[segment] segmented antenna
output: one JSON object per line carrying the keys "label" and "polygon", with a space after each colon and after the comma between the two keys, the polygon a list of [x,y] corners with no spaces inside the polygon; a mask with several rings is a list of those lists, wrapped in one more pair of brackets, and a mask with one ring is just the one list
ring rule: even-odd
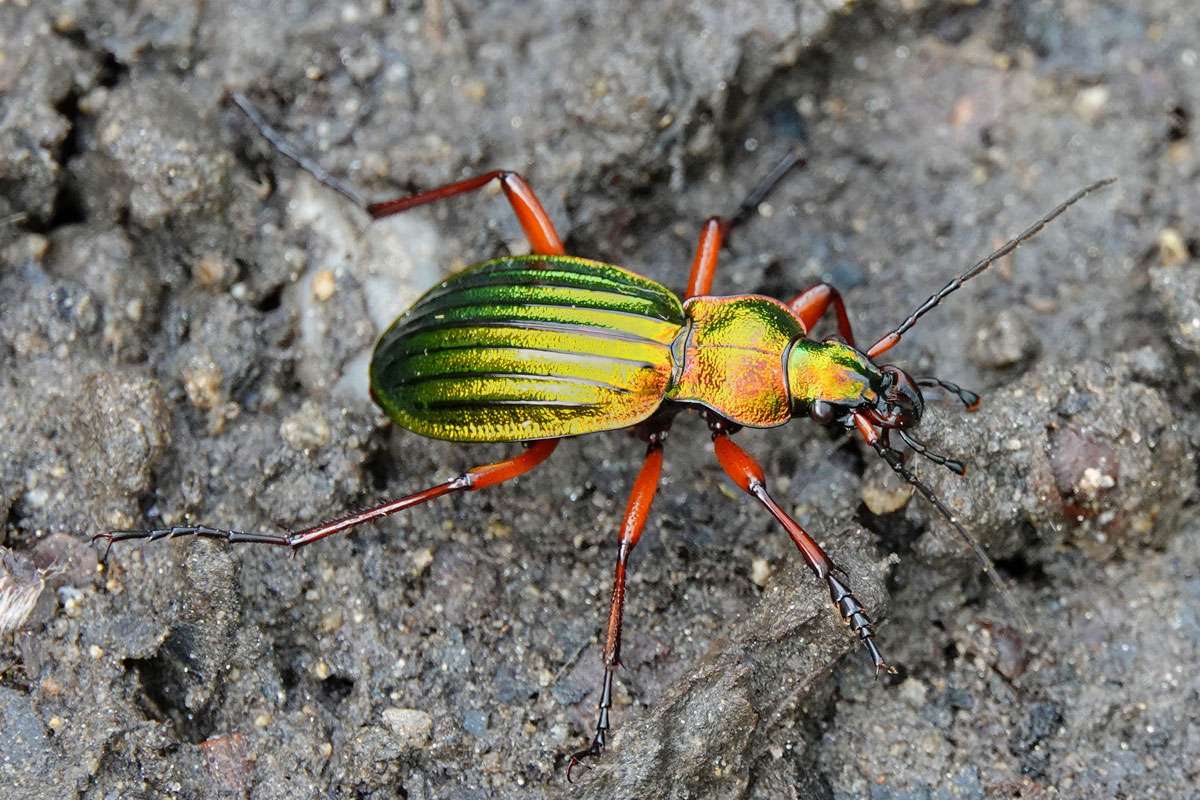
{"label": "segmented antenna", "polygon": [[967,411],[977,411],[981,403],[981,397],[977,393],[963,388],[952,382],[933,377],[917,379],[916,383],[921,387],[937,387],[956,395]]}
{"label": "segmented antenna", "polygon": [[1096,182],[1078,191],[1065,201],[1060,204],[1016,237],[1012,239],[948,283],[939,291],[928,298],[894,329],[882,337],[871,346],[867,353],[872,359],[889,350],[899,342],[903,334],[913,327],[920,318],[934,308],[947,296],[960,288],[967,281],[983,272],[994,262],[1014,251],[1017,247],[1041,231],[1046,225],[1088,194],[1116,181],[1114,176]]}
{"label": "segmented antenna", "polygon": [[970,535],[957,521],[946,505],[935,495],[931,489],[906,468],[900,459],[900,454],[876,440],[870,444],[896,473],[918,490],[926,500],[932,504],[953,527],[963,542],[972,550],[1008,608],[1026,633],[1032,633],[1032,627],[1027,616],[1018,604],[1012,589],[997,571],[994,563],[975,538]]}
{"label": "segmented antenna", "polygon": [[962,462],[939,454],[932,451],[920,440],[901,429],[896,429],[897,433],[912,450],[934,463],[945,467],[956,474],[962,476],[966,474],[966,469]]}

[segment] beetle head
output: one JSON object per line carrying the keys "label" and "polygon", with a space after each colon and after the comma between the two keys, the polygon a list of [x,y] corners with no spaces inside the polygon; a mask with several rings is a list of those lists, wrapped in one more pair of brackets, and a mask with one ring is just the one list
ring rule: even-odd
{"label": "beetle head", "polygon": [[817,421],[826,424],[835,422],[853,428],[852,416],[856,413],[863,414],[876,426],[886,429],[903,429],[916,427],[923,413],[925,402],[917,382],[904,371],[892,365],[877,366],[869,356],[836,338],[831,338],[819,343],[803,340],[795,343],[788,359],[788,377],[793,399]]}
{"label": "beetle head", "polygon": [[862,410],[872,422],[886,429],[907,429],[916,427],[919,423],[924,410],[924,399],[916,381],[904,371],[893,365],[884,365],[879,368],[880,380],[876,390],[877,400],[872,404],[866,405]]}

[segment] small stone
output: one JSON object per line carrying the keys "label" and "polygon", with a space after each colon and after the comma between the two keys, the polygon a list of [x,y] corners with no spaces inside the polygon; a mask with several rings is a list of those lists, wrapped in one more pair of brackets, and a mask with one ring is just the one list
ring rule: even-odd
{"label": "small stone", "polygon": [[429,743],[432,731],[432,717],[427,713],[418,709],[390,707],[382,711],[382,720],[403,746],[410,748],[425,748]]}
{"label": "small stone", "polygon": [[1076,492],[1093,496],[1105,489],[1112,489],[1115,485],[1115,478],[1094,467],[1089,467],[1084,470],[1081,478],[1076,485]]}
{"label": "small stone", "polygon": [[424,547],[419,549],[412,553],[411,558],[413,574],[419,575],[425,572],[434,561],[434,555],[432,549],[428,547]]}
{"label": "small stone", "polygon": [[233,271],[233,267],[221,254],[210,252],[201,256],[193,271],[193,280],[199,287],[209,288],[221,285]]}
{"label": "small stone", "polygon": [[765,587],[773,571],[768,560],[764,558],[754,558],[752,561],[750,578],[753,583],[760,588]]}
{"label": "small stone", "polygon": [[905,507],[913,496],[914,487],[901,479],[882,460],[875,460],[869,465],[862,484],[861,495],[863,502],[873,514],[882,515],[893,513]]}
{"label": "small stone", "polygon": [[41,508],[45,506],[49,498],[48,492],[44,489],[40,488],[32,489],[25,493],[24,498],[25,504],[32,508]]}
{"label": "small stone", "polygon": [[317,301],[322,302],[329,300],[336,291],[336,279],[332,271],[328,270],[320,270],[314,276],[311,284],[311,288],[313,296]]}
{"label": "small stone", "polygon": [[1032,360],[1041,351],[1041,344],[1033,330],[1020,314],[1011,309],[1005,309],[990,319],[989,323],[977,330],[971,353],[973,360],[981,366],[994,369],[1002,369],[1016,366]]}
{"label": "small stone", "polygon": [[1169,227],[1163,229],[1158,236],[1159,259],[1162,266],[1177,266],[1187,262],[1191,257],[1185,240],[1178,230]]}
{"label": "small stone", "polygon": [[476,103],[481,103],[486,98],[488,91],[486,82],[478,80],[471,79],[464,81],[461,91],[463,95],[468,99]]}
{"label": "small stone", "polygon": [[917,679],[911,677],[904,680],[898,689],[901,698],[911,707],[915,709],[922,708],[926,702],[928,690],[924,683]]}
{"label": "small stone", "polygon": [[88,649],[89,654],[91,658],[98,660],[104,657],[105,651],[100,646],[92,644]]}
{"label": "small stone", "polygon": [[1091,123],[1096,121],[1102,114],[1110,98],[1110,90],[1105,86],[1100,85],[1086,88],[1077,93],[1074,103],[1074,111],[1086,122]]}
{"label": "small stone", "polygon": [[196,409],[208,411],[216,408],[223,403],[224,397],[222,387],[224,375],[220,367],[210,360],[198,358],[183,369],[184,388],[189,400]]}
{"label": "small stone", "polygon": [[343,624],[343,615],[341,610],[336,609],[328,612],[322,616],[320,624],[320,630],[324,633],[330,633],[335,632],[341,628]]}
{"label": "small stone", "polygon": [[329,443],[332,434],[330,426],[324,417],[321,407],[316,402],[306,401],[298,411],[285,418],[280,425],[279,433],[281,438],[294,449],[300,451],[319,449]]}

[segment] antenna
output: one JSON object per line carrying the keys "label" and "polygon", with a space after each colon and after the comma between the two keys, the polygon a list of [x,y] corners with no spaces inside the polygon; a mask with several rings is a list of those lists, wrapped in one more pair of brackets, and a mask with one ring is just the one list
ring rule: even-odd
{"label": "antenna", "polygon": [[1041,218],[1023,232],[949,282],[939,291],[928,298],[894,329],[882,337],[869,348],[867,355],[873,359],[895,346],[905,332],[912,328],[919,319],[939,304],[944,298],[960,288],[967,281],[985,271],[991,264],[1007,255],[1042,230],[1046,225],[1088,194],[1117,181],[1114,176],[1096,182],[1078,191]]}
{"label": "antenna", "polygon": [[946,505],[934,494],[932,490],[905,467],[898,453],[885,445],[878,439],[869,443],[895,472],[912,485],[934,506],[951,525],[960,537],[974,553],[1006,605],[1013,614],[1025,632],[1032,632],[1032,627],[1027,616],[1018,604],[1011,588],[1005,580],[999,575],[993,562],[981,545],[956,520]]}

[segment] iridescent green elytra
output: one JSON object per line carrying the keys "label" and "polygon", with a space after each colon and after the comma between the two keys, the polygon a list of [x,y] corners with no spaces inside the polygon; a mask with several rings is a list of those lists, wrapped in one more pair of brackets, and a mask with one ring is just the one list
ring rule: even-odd
{"label": "iridescent green elytra", "polygon": [[875,399],[880,373],[861,353],[839,342],[809,342],[802,320],[782,302],[764,296],[694,297],[683,303],[662,285],[619,267],[575,257],[535,255],[498,258],[464,270],[428,292],[381,336],[370,367],[371,393],[389,416],[403,427],[429,437],[464,442],[526,441],[624,428],[649,418],[665,401],[707,407],[734,423],[757,428],[781,425],[819,399],[842,406]]}

